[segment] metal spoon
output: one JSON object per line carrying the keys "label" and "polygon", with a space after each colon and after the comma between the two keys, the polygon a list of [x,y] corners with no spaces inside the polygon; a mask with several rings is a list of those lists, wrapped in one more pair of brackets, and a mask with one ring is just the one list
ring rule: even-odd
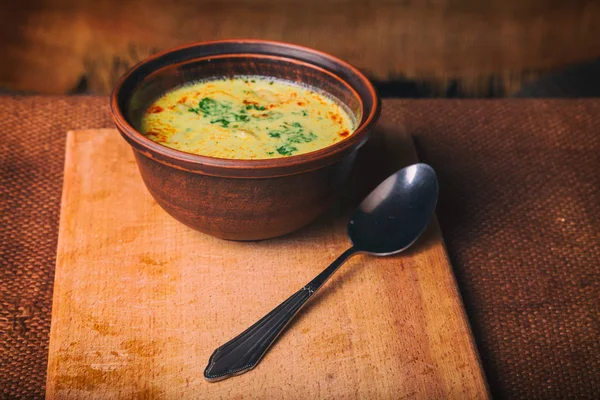
{"label": "metal spoon", "polygon": [[345,261],[355,254],[362,253],[378,256],[385,256],[399,253],[412,245],[427,227],[435,208],[438,195],[438,185],[435,172],[429,165],[418,163],[400,170],[386,179],[373,191],[364,200],[354,212],[348,225],[348,234],[353,245],[341,255],[328,267],[309,283],[249,328],[233,339],[215,350],[204,373],[205,379],[212,382],[241,374],[255,367],[275,340],[297,313]]}

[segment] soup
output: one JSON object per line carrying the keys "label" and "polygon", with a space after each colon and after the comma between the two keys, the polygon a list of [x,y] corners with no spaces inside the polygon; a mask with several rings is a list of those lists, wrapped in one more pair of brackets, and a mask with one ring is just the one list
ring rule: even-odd
{"label": "soup", "polygon": [[304,86],[281,80],[264,77],[249,76],[198,82],[177,88],[164,94],[150,105],[144,113],[141,122],[141,132],[150,139],[163,145],[185,152],[214,157],[233,159],[264,159],[297,155],[324,148],[340,141],[352,134],[355,128],[355,121],[345,107],[327,95]]}

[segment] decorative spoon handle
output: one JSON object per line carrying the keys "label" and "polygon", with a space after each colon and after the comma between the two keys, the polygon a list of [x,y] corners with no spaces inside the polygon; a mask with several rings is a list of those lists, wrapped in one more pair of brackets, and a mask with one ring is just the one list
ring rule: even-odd
{"label": "decorative spoon handle", "polygon": [[205,379],[212,382],[218,381],[232,376],[241,374],[255,367],[275,340],[299,311],[313,295],[333,274],[348,258],[358,252],[352,247],[342,254],[328,267],[309,283],[239,335],[214,351],[204,372]]}

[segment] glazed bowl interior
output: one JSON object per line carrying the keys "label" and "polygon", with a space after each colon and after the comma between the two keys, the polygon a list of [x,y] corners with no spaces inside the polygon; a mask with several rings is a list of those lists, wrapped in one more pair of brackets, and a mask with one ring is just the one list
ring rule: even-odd
{"label": "glazed bowl interior", "polygon": [[[367,131],[376,120],[379,112],[379,100],[372,86],[365,77],[348,64],[324,53],[294,45],[256,40],[234,40],[190,45],[153,56],[132,69],[116,86],[111,103],[115,122],[127,140],[139,150],[146,150],[154,154],[156,159],[166,161],[176,157],[180,165],[189,170],[196,170],[194,164],[211,165],[217,168],[228,167],[230,176],[232,170],[248,168],[258,170],[272,168],[274,164],[283,168],[277,174],[301,172],[296,168],[285,168],[306,161],[322,159],[321,165],[312,165],[311,169],[325,165],[359,147],[367,138]],[[294,156],[264,160],[216,159],[212,157],[182,152],[151,141],[139,132],[140,123],[144,112],[151,103],[168,91],[192,82],[251,75],[276,78],[298,83],[323,92],[345,107],[354,120],[356,131],[347,138],[323,149]],[[222,175],[212,170],[201,168],[202,173]]]}

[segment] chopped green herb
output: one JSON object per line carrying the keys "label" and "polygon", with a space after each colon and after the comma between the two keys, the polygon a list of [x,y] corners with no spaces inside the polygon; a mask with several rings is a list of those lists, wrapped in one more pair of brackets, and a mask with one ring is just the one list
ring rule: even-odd
{"label": "chopped green herb", "polygon": [[266,108],[265,106],[261,106],[254,104],[250,104],[246,106],[246,110],[250,110],[254,109],[255,110],[262,111],[266,110]]}
{"label": "chopped green herb", "polygon": [[199,102],[199,107],[204,113],[209,114],[210,114],[216,111],[218,107],[218,102],[213,99],[206,97]]}
{"label": "chopped green herb", "polygon": [[288,136],[288,141],[291,143],[308,143],[313,141],[318,138],[317,137],[314,133],[311,132],[307,135],[301,132],[299,133],[292,134]]}
{"label": "chopped green herb", "polygon": [[297,151],[297,149],[296,147],[289,144],[286,144],[278,148],[276,148],[276,150],[279,154],[287,156],[292,155],[293,152]]}
{"label": "chopped green herb", "polygon": [[272,80],[270,83],[269,81],[269,85],[273,85],[274,83]]}
{"label": "chopped green herb", "polygon": [[211,120],[210,123],[213,124],[220,123],[222,127],[223,127],[227,128],[230,123],[231,122],[224,118],[220,118],[220,119]]}
{"label": "chopped green herb", "polygon": [[206,116],[220,116],[224,113],[229,112],[231,108],[231,105],[223,102],[218,102],[210,97],[205,97],[199,101],[198,107],[194,108],[189,108],[188,111],[198,114],[201,112]]}
{"label": "chopped green herb", "polygon": [[247,122],[251,119],[250,118],[248,115],[244,115],[232,114],[235,120],[235,121],[242,122]]}
{"label": "chopped green herb", "polygon": [[283,140],[284,144],[276,149],[277,152],[282,155],[292,155],[293,152],[297,151],[295,144],[308,143],[318,139],[317,135],[312,132],[306,133],[301,123],[297,122],[285,122],[280,125],[280,129],[268,132],[269,137]]}
{"label": "chopped green herb", "polygon": [[305,110],[303,110],[299,112],[293,112],[290,114],[294,115],[303,116],[305,117],[308,116],[308,112]]}
{"label": "chopped green herb", "polygon": [[190,112],[193,112],[199,115],[201,114],[205,117],[214,117],[210,122],[212,124],[219,124],[223,127],[228,127],[231,122],[246,122],[250,121],[250,117],[247,113],[246,109],[242,107],[237,114],[233,112],[231,104],[224,102],[220,102],[208,97],[204,97],[199,103],[198,107],[189,109]]}
{"label": "chopped green herb", "polygon": [[313,141],[318,138],[317,135],[312,132],[306,134],[302,125],[298,122],[289,123],[285,122],[281,126],[280,125],[281,129],[269,132],[269,136],[275,138],[279,138],[283,136],[286,140],[287,144],[309,143]]}
{"label": "chopped green herb", "polygon": [[267,155],[272,155],[275,153],[273,152],[267,152]]}

